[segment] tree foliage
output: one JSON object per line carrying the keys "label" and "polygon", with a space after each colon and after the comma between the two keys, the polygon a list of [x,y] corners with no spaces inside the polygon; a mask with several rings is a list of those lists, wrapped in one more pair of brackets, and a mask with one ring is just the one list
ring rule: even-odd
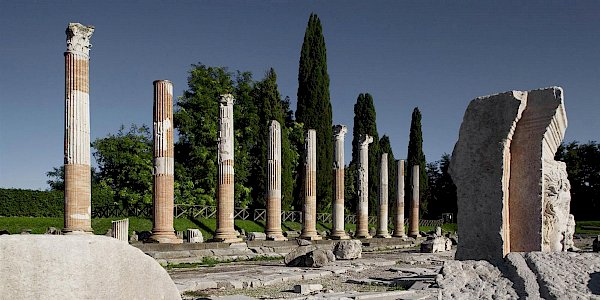
{"label": "tree foliage", "polygon": [[300,56],[298,80],[297,105],[296,115],[297,121],[303,123],[305,129],[315,129],[317,142],[317,205],[319,211],[330,211],[333,191],[332,186],[333,145],[332,138],[332,111],[329,90],[329,78],[327,70],[326,49],[320,20],[316,14],[311,14],[306,30]]}
{"label": "tree foliage", "polygon": [[99,170],[98,175],[100,188],[104,189],[108,189],[114,193],[114,200],[126,206],[139,203],[143,203],[148,204],[152,203],[152,157],[153,153],[150,129],[144,125],[140,127],[132,125],[127,132],[123,125],[116,134],[110,134],[106,137],[97,139],[91,144],[95,151],[93,155],[96,160]]}
{"label": "tree foliage", "polygon": [[568,176],[571,187],[571,212],[575,217],[576,220],[597,220],[600,209],[600,144],[594,141],[591,141],[585,144],[581,144],[576,141],[566,144],[562,144],[559,148],[554,159],[566,162]]}
{"label": "tree foliage", "polygon": [[[412,198],[412,187],[411,183],[412,173],[412,167],[415,165],[419,165],[419,185],[420,207],[420,213],[426,215],[428,211],[429,195],[428,180],[426,168],[426,159],[422,147],[423,142],[421,126],[421,114],[417,106],[413,111],[412,115],[407,156],[407,176],[405,176],[405,197],[409,202]],[[404,210],[411,206],[407,205]]]}
{"label": "tree foliage", "polygon": [[448,171],[450,162],[450,155],[445,153],[439,161],[427,164],[427,172],[429,180],[429,193],[430,197],[428,214],[428,218],[432,219],[436,219],[440,218],[442,213],[453,213],[455,216],[457,212],[457,196],[456,187],[454,184]]}
{"label": "tree foliage", "polygon": [[[367,134],[373,137],[373,141],[369,146],[369,166],[368,170],[369,190],[369,214],[374,215],[377,213],[379,178],[380,155],[379,138],[376,121],[376,114],[372,97],[369,93],[363,94],[361,93],[358,97],[354,109],[354,120],[352,146],[352,159],[350,165],[350,172],[357,173],[359,158],[359,136],[362,134]],[[358,187],[350,189],[356,191],[350,200],[355,208],[358,200],[357,195]],[[356,184],[357,179],[353,178],[351,183]]]}

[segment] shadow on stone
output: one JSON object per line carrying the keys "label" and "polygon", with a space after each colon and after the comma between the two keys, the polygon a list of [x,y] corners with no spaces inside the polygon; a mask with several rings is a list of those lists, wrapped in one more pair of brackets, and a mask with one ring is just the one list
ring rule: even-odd
{"label": "shadow on stone", "polygon": [[591,292],[595,295],[600,295],[600,272],[595,272],[590,274],[590,280],[589,280],[587,285]]}

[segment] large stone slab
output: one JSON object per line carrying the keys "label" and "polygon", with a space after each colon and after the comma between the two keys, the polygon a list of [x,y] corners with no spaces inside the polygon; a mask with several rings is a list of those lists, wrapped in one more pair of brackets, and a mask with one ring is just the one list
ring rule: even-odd
{"label": "large stone slab", "polygon": [[10,299],[182,299],[175,285],[165,270],[153,259],[138,249],[115,239],[103,236],[85,235],[71,235],[67,236],[55,235],[5,235],[0,237],[0,290],[3,298]]}
{"label": "large stone slab", "polygon": [[513,287],[513,283],[508,279],[493,265],[486,261],[472,261],[449,261],[445,262],[441,275],[437,277],[437,282],[440,288],[440,294],[439,299],[518,299],[518,295]]}
{"label": "large stone slab", "polygon": [[510,169],[510,147],[515,128],[527,104],[527,94],[519,90],[473,99],[466,110],[460,129],[459,139],[454,148],[449,171],[457,188],[458,206],[457,220],[461,242],[457,246],[456,259],[501,259],[510,249],[507,224],[503,221],[508,218],[509,211],[508,204]]}

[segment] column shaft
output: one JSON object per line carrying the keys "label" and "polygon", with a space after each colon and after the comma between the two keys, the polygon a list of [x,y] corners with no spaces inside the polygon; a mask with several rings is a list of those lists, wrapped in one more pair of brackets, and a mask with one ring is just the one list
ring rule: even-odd
{"label": "column shaft", "polygon": [[91,233],[91,178],[90,155],[90,123],[89,100],[89,50],[91,46],[89,40],[94,30],[92,26],[84,26],[78,23],[70,23],[66,31],[67,37],[67,50],[64,54],[65,58],[65,112],[64,153],[65,193],[64,232],[84,232]]}
{"label": "column shaft", "polygon": [[412,168],[412,196],[410,216],[409,223],[409,236],[414,237],[420,237],[419,230],[419,175],[420,177],[419,169],[419,165],[414,165]]}
{"label": "column shaft", "polygon": [[334,179],[334,196],[332,220],[333,225],[330,237],[333,239],[347,239],[349,238],[344,229],[344,201],[345,185],[344,178],[345,174],[344,163],[345,163],[344,156],[344,143],[345,135],[347,132],[347,127],[343,125],[335,125],[333,128],[334,152],[333,181]]}
{"label": "column shaft", "polygon": [[308,129],[306,136],[305,159],[304,196],[303,219],[303,228],[300,237],[305,239],[316,240],[323,238],[317,234],[316,227],[316,131],[313,129]]}
{"label": "column shaft", "polygon": [[368,227],[368,145],[373,142],[373,137],[362,133],[359,138],[359,157],[357,178],[358,186],[358,203],[357,220],[355,237],[360,238],[371,238]]}
{"label": "column shaft", "polygon": [[380,163],[380,170],[379,199],[378,224],[377,232],[376,236],[382,238],[389,238],[391,237],[388,232],[388,153],[382,153]]}
{"label": "column shaft", "polygon": [[281,152],[281,127],[278,121],[272,119],[269,129],[269,136],[267,148],[267,181],[266,185],[267,189],[267,218],[266,231],[267,239],[272,240],[288,240],[282,235],[281,222]]}
{"label": "column shaft", "polygon": [[394,221],[394,237],[405,237],[404,224],[404,205],[405,207],[404,200],[405,192],[404,188],[405,172],[405,160],[398,160],[397,183],[397,188],[396,211]]}

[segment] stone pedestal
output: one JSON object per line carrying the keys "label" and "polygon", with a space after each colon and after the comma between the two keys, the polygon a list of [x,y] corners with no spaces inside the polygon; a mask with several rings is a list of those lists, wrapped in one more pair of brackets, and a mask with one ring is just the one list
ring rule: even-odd
{"label": "stone pedestal", "polygon": [[316,131],[313,129],[309,129],[306,134],[305,153],[305,158],[304,191],[303,222],[303,228],[299,238],[311,240],[318,240],[323,238],[316,232]]}
{"label": "stone pedestal", "polygon": [[122,219],[124,220],[120,220],[112,221],[112,237],[124,242],[128,243],[129,239],[128,237],[129,219]]}
{"label": "stone pedestal", "polygon": [[268,240],[284,241],[288,239],[282,235],[281,222],[281,128],[279,122],[275,120],[272,120],[269,129],[269,135],[267,153],[267,184],[266,182],[267,193],[266,197],[267,209],[266,236]]}
{"label": "stone pedestal", "polygon": [[91,222],[91,178],[90,155],[90,123],[89,100],[89,51],[91,47],[90,38],[94,30],[93,26],[84,26],[78,23],[70,23],[66,30],[67,38],[67,50],[64,54],[65,58],[65,120],[64,143],[65,198],[64,225],[63,233],[92,233]]}
{"label": "stone pedestal", "polygon": [[344,201],[345,185],[344,178],[345,174],[344,165],[344,143],[345,135],[347,132],[347,127],[344,125],[335,125],[333,128],[334,152],[333,181],[334,179],[334,195],[332,221],[333,223],[330,239],[349,239],[349,237],[346,233],[344,227]]}
{"label": "stone pedestal", "polygon": [[412,197],[410,213],[409,218],[409,224],[408,235],[411,237],[420,237],[419,230],[419,179],[420,175],[419,170],[419,165],[414,165],[412,168]]}
{"label": "stone pedestal", "polygon": [[356,231],[355,238],[371,238],[368,227],[368,150],[369,144],[373,142],[373,137],[362,133],[359,137],[359,157],[357,177],[358,187],[358,209],[356,218]]}
{"label": "stone pedestal", "polygon": [[380,181],[379,188],[379,196],[378,225],[376,233],[376,237],[381,238],[391,238],[388,232],[388,153],[382,153],[380,163],[380,172],[379,177]]}
{"label": "stone pedestal", "polygon": [[175,234],[173,225],[174,211],[174,156],[173,119],[173,87],[171,82],[167,80],[157,80],[153,82],[154,88],[153,131],[153,142],[154,146],[153,171],[153,226],[151,239],[160,243],[182,243],[182,240],[177,238]]}
{"label": "stone pedestal", "polygon": [[404,228],[404,205],[405,207],[404,200],[405,192],[404,188],[405,172],[405,161],[399,159],[397,169],[398,167],[397,176],[397,192],[396,207],[396,211],[394,219],[394,230],[393,237],[404,237],[406,236]]}
{"label": "stone pedestal", "polygon": [[237,242],[241,241],[234,229],[234,138],[233,105],[234,99],[231,94],[226,94],[220,96],[219,103],[219,117],[218,140],[218,180],[217,203],[217,226],[214,240],[220,242]]}

